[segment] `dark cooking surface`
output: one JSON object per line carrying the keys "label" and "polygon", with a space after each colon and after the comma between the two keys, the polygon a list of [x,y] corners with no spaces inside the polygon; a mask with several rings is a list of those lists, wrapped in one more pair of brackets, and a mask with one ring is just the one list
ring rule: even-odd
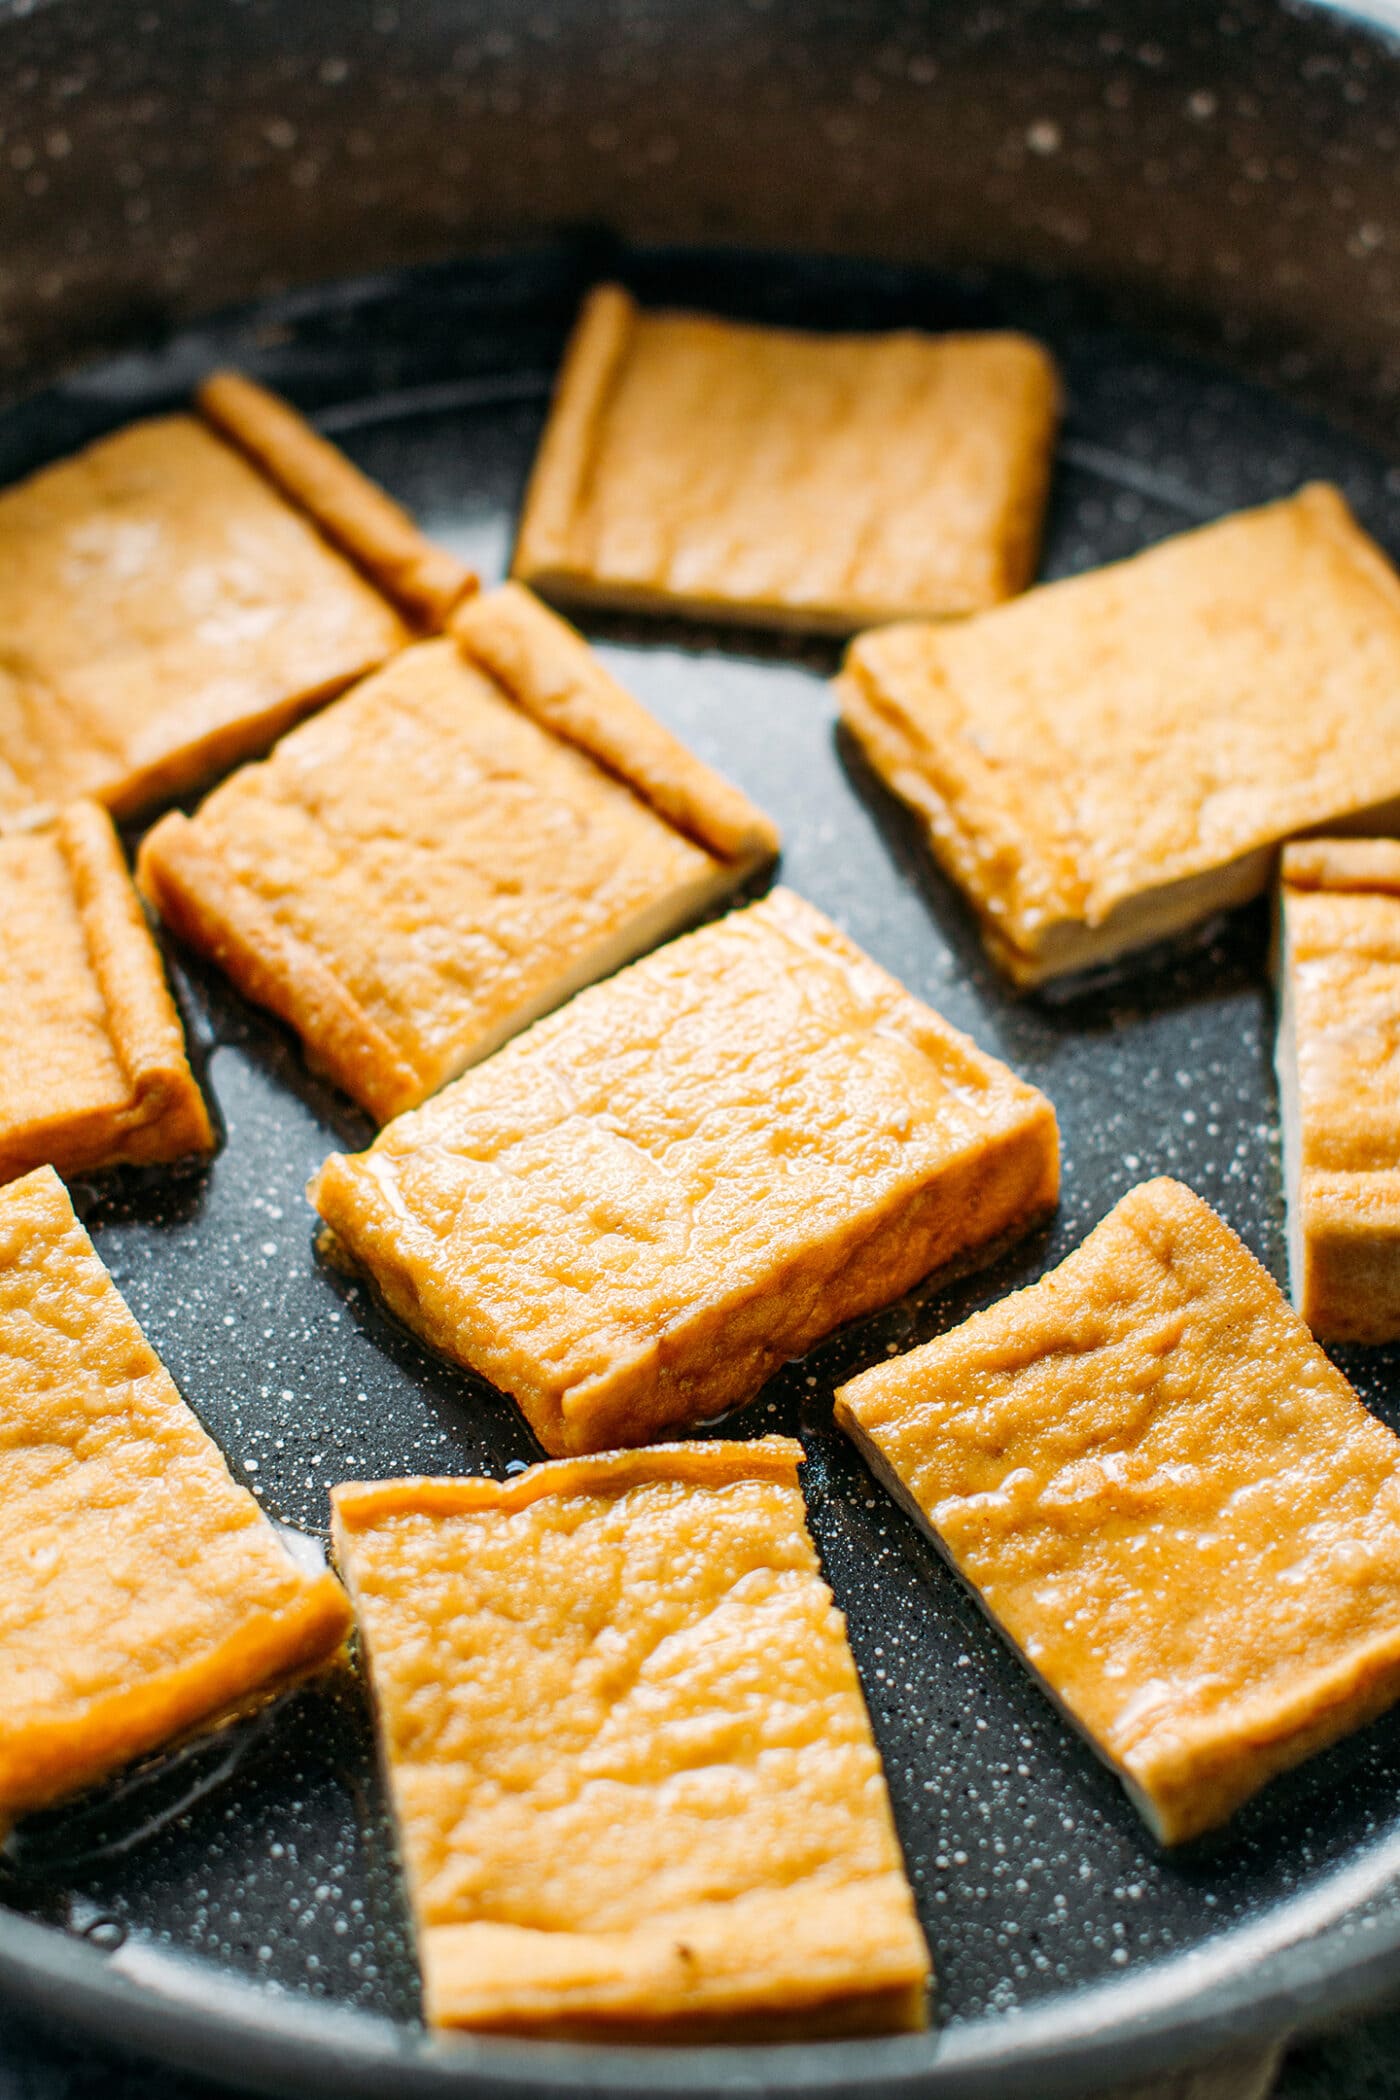
{"label": "dark cooking surface", "polygon": [[[785,830],[784,876],[929,1002],[1049,1093],[1060,1115],[1066,1180],[1058,1218],[990,1271],[915,1297],[789,1368],[724,1432],[801,1434],[811,1520],[855,1646],[939,1977],[940,2014],[956,2031],[1103,1987],[1105,2021],[1165,1992],[1186,1994],[1360,1905],[1400,1867],[1400,1717],[1391,1717],[1274,1786],[1215,1848],[1159,1855],[1120,1792],[999,1645],[963,1591],[830,1428],[830,1388],[854,1368],[933,1333],[1058,1260],[1131,1184],[1158,1170],[1184,1177],[1281,1273],[1282,1222],[1263,907],[1241,912],[1185,953],[1068,1004],[1016,1002],[986,968],[963,907],[932,869],[910,823],[834,735],[830,648],[601,618],[587,623],[611,667],[705,757],[731,772]],[[194,963],[175,965],[228,1138],[210,1171],[187,1181],[74,1191],[102,1255],[183,1391],[271,1512],[321,1531],[328,1485],[340,1477],[501,1468],[538,1455],[510,1402],[436,1362],[316,1258],[303,1185],[330,1146],[366,1142],[370,1126],[305,1072],[289,1038]],[[195,1957],[262,1986],[414,2021],[417,1990],[360,1696],[351,1682],[305,1690],[275,1715],[193,1751],[110,1803],[40,1820],[12,1841],[0,1902],[102,1947],[117,1973],[156,1981],[173,1956]],[[582,283],[609,259],[573,249],[307,295],[87,373],[0,421],[0,481],[142,410],[169,405],[215,359],[234,359],[290,393],[442,538],[493,577],[501,573],[564,324]],[[1046,336],[1063,360],[1070,396],[1043,572],[1057,576],[1123,554],[1184,525],[1329,474],[1392,553],[1400,550],[1400,470],[1268,397],[1128,339],[1087,332],[1045,292],[931,282],[890,271],[642,256],[621,263],[641,294],[826,325],[1017,323]],[[1339,1351],[1338,1359],[1382,1417],[1400,1427],[1396,1352]]]}

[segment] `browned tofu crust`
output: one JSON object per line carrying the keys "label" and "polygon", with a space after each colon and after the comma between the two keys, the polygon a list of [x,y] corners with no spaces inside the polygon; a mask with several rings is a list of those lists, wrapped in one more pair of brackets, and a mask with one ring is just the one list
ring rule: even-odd
{"label": "browned tofu crust", "polygon": [[672,736],[611,678],[581,638],[519,585],[469,600],[447,637],[413,647],[284,740],[266,763],[247,768],[216,789],[192,819],[173,812],[148,834],[137,862],[140,886],[172,927],[299,1032],[311,1061],[382,1121],[412,1106],[564,998],[700,916],[777,853],[778,834],[767,818]]}
{"label": "browned tofu crust", "polygon": [[821,1579],[795,1475],[802,1447],[784,1438],[683,1445],[540,1465],[509,1481],[413,1479],[335,1488],[335,1550],[354,1597],[417,1933],[426,2015],[435,2025],[528,2034],[680,2042],[879,2032],[923,2025],[929,1967],[842,1618]]}
{"label": "browned tofu crust", "polygon": [[211,1151],[215,1139],[205,1104],[188,1062],[181,1025],[109,816],[93,802],[68,805],[50,826],[0,839],[0,1182],[47,1162],[68,1176],[116,1165],[170,1161]]}
{"label": "browned tofu crust", "polygon": [[929,1531],[1054,1699],[1118,1774],[1159,1838],[1174,1844],[1218,1825],[1271,1777],[1378,1714],[1400,1696],[1400,1441],[1365,1409],[1263,1269],[1211,1209],[1180,1184],[1163,1178],[1135,1188],[1055,1271],[922,1348],[866,1372],[837,1391],[836,1415],[898,1498]]}
{"label": "browned tofu crust", "polygon": [[284,403],[239,376],[223,373],[200,390],[201,415],[171,415],[131,425],[0,494],[0,828],[32,822],[74,797],[87,796],[126,816],[183,791],[265,746],[306,712],[387,658],[424,627],[437,627],[476,580],[455,558],[431,545],[404,514]]}
{"label": "browned tofu crust", "polygon": [[250,1493],[239,1486],[152,1351],[78,1221],[62,1184],[47,1166],[0,1189],[0,1685],[0,1825],[89,1784],[190,1730],[321,1665],[341,1647],[351,1623],[346,1597],[330,1571],[308,1572],[291,1554]]}
{"label": "browned tofu crust", "polygon": [[1015,603],[956,625],[904,624],[857,638],[837,687],[843,718],[878,774],[922,818],[933,853],[972,903],[992,957],[1023,987],[1110,960],[1265,890],[1283,840],[1316,828],[1390,830],[1400,826],[1400,578],[1333,488],[1314,484],[1290,498],[1178,536],[1127,561],[1034,590]]}
{"label": "browned tofu crust", "polygon": [[310,1191],[343,1257],[366,1270],[391,1308],[444,1354],[477,1370],[518,1400],[545,1449],[558,1456],[637,1444],[749,1400],[775,1368],[842,1323],[891,1301],[936,1267],[985,1249],[1053,1206],[1058,1188],[1058,1138],[1051,1104],[904,990],[811,906],[781,888],[760,903],[677,940],[577,998],[415,1111],[392,1122],[366,1154],[328,1159]]}
{"label": "browned tofu crust", "polygon": [[1029,338],[1010,334],[818,336],[682,313],[643,313],[619,286],[600,286],[588,298],[567,353],[526,501],[512,572],[549,596],[840,633],[890,618],[968,613],[1022,590],[1034,571],[1060,397],[1050,356]]}
{"label": "browned tofu crust", "polygon": [[475,573],[447,551],[427,539],[407,513],[283,400],[235,371],[215,373],[203,382],[196,396],[201,413],[246,454],[391,600],[432,632],[442,627],[454,606],[478,587]]}
{"label": "browned tofu crust", "polygon": [[1278,955],[1280,1022],[1278,1051],[1293,1300],[1314,1333],[1325,1340],[1376,1343],[1400,1339],[1400,841],[1321,839],[1287,847],[1282,858]]}

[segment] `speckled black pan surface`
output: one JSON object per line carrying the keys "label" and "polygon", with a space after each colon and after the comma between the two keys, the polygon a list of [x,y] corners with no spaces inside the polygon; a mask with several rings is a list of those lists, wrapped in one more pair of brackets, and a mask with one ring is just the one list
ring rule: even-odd
{"label": "speckled black pan surface", "polygon": [[[658,714],[776,815],[787,839],[782,874],[919,994],[1049,1093],[1061,1117],[1066,1179],[1058,1219],[988,1271],[907,1301],[793,1365],[721,1433],[800,1435],[812,1526],[850,1627],[938,1973],[938,2025],[926,2039],[777,2051],[647,2053],[428,2041],[417,2024],[416,1978],[361,1695],[353,1679],[322,1685],[78,1809],[30,1822],[0,1859],[0,1979],[31,2003],[216,2074],[290,2092],[732,2090],[1071,2093],[1374,1993],[1400,1940],[1400,1716],[1385,1720],[1271,1788],[1218,1844],[1168,1858],[1155,1849],[1116,1785],[1065,1729],[957,1584],[830,1427],[832,1384],[1044,1272],[1138,1179],[1167,1170],[1194,1185],[1280,1274],[1282,1221],[1264,908],[1250,908],[1108,987],[1060,1002],[1013,1000],[985,965],[965,910],[930,865],[913,827],[838,736],[827,686],[834,649],[695,628],[596,619],[587,625],[607,661]],[[1320,473],[1339,479],[1367,526],[1400,553],[1400,475],[1372,452],[1262,392],[1137,340],[1085,328],[1056,300],[1012,280],[971,285],[898,272],[669,253],[610,255],[582,245],[289,299],[81,375],[0,419],[0,480],[182,393],[215,360],[234,360],[287,391],[440,537],[494,577],[501,574],[564,328],[582,285],[601,267],[621,271],[643,295],[821,326],[1016,324],[1044,335],[1062,359],[1070,391],[1043,573],[1074,572]],[[171,957],[226,1139],[210,1169],[174,1184],[153,1176],[74,1191],[102,1255],[188,1399],[276,1517],[323,1534],[330,1482],[422,1471],[490,1471],[539,1455],[508,1400],[434,1360],[316,1255],[303,1185],[329,1148],[366,1142],[370,1126],[307,1073],[290,1038],[194,962]],[[1400,1364],[1390,1351],[1338,1355],[1371,1406],[1400,1427]]]}

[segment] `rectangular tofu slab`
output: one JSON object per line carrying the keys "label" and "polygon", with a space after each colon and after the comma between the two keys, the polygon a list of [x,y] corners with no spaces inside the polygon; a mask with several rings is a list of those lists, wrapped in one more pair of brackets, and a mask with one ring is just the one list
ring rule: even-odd
{"label": "rectangular tofu slab", "polygon": [[268,762],[246,768],[215,790],[192,819],[172,812],[147,835],[137,864],[140,886],[172,927],[299,1032],[311,1061],[382,1121],[410,1107],[571,994],[702,915],[778,851],[777,830],[742,795],[693,756],[611,678],[580,637],[518,585],[469,600],[448,636],[412,647],[278,745]]}
{"label": "rectangular tofu slab", "polygon": [[1311,1329],[1322,1339],[1376,1343],[1400,1338],[1400,841],[1322,839],[1288,846],[1282,859],[1277,964],[1280,1020],[1277,1061],[1282,1108],[1292,1299]]}
{"label": "rectangular tofu slab", "polygon": [[444,1354],[475,1369],[517,1399],[545,1450],[559,1456],[645,1442],[673,1424],[703,1421],[752,1397],[772,1371],[839,1325],[896,1298],[931,1270],[1024,1228],[1056,1201],[1059,1143],[1051,1104],[905,992],[810,905],[780,889],[763,902],[680,939],[578,998],[418,1110],[391,1123],[367,1153],[328,1159],[310,1190],[341,1256],[370,1275],[389,1307]]}
{"label": "rectangular tofu slab", "polygon": [[283,403],[234,375],[221,375],[202,390],[199,412],[132,424],[0,494],[0,828],[26,823],[74,797],[90,795],[124,816],[179,793],[271,742],[293,720],[394,653],[430,615],[432,585],[444,608],[475,583],[468,570],[423,539],[403,514]]}
{"label": "rectangular tofu slab", "polygon": [[181,1025],[109,816],[93,802],[75,802],[47,828],[0,837],[0,1182],[47,1162],[68,1176],[123,1163],[165,1162],[212,1150],[214,1137],[204,1101],[189,1067]]}
{"label": "rectangular tofu slab", "polygon": [[1282,840],[1313,828],[1400,829],[1400,579],[1333,488],[1314,484],[1288,499],[1179,536],[1127,561],[1033,591],[1018,603],[956,626],[904,625],[857,638],[838,686],[842,716],[877,773],[922,818],[933,854],[973,904],[991,955],[1022,987],[1108,961],[1265,890]]}
{"label": "rectangular tofu slab", "polygon": [[158,1361],[76,1218],[63,1185],[48,1167],[0,1189],[0,1797],[0,1825],[86,1786],[195,1727],[320,1665],[340,1648],[350,1625],[345,1595],[330,1572],[309,1573],[290,1553],[251,1495],[241,1488]]}
{"label": "rectangular tofu slab", "polygon": [[748,1443],[685,1444],[536,1466],[513,1480],[410,1479],[334,1489],[334,1548],[354,1600],[417,1934],[427,2018],[440,2026],[628,2040],[712,2040],[871,2032],[922,2027],[929,1967],[841,1614],[821,1578],[796,1477],[801,1445],[771,1437]]}
{"label": "rectangular tofu slab", "polygon": [[1157,1837],[1170,1845],[1219,1825],[1269,1778],[1376,1715],[1400,1696],[1400,1440],[1368,1413],[1263,1270],[1214,1212],[1181,1184],[1163,1178],[1135,1188],[1054,1272],[925,1346],[864,1373],[837,1392],[836,1415],[893,1494],[928,1531],[1059,1706],[1117,1774]]}
{"label": "rectangular tofu slab", "polygon": [[618,286],[600,286],[587,301],[565,360],[527,498],[515,556],[514,575],[559,598],[777,626],[844,631],[894,618],[959,614],[991,605],[1024,588],[1034,572],[1060,402],[1051,358],[1033,341],[1015,334],[818,336],[676,312],[643,313]]}

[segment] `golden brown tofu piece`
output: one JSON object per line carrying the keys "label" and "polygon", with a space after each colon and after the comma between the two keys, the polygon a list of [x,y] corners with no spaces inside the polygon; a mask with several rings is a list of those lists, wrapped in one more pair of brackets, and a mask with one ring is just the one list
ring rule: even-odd
{"label": "golden brown tofu piece", "polygon": [[477,588],[477,576],[455,556],[426,538],[408,514],[283,400],[234,371],[212,373],[198,389],[198,406],[204,417],[246,454],[393,603],[420,625],[434,631],[442,627],[455,605]]}
{"label": "golden brown tofu piece", "polygon": [[284,740],[266,763],[246,768],[214,791],[193,819],[171,813],[145,839],[138,880],[169,924],[299,1032],[311,1060],[382,1121],[410,1107],[575,991],[697,918],[778,851],[777,831],[743,796],[693,756],[611,678],[580,637],[517,585],[470,600],[448,637],[414,646]]}
{"label": "golden brown tofu piece", "polygon": [[1220,1824],[1267,1780],[1377,1714],[1400,1696],[1400,1443],[1358,1400],[1266,1273],[1213,1211],[1183,1185],[1163,1178],[1135,1188],[1055,1271],[927,1345],[864,1373],[838,1391],[835,1412],[879,1476],[946,1554],[1055,1701],[1116,1773],[1161,1842],[1174,1844]]}
{"label": "golden brown tofu piece", "polygon": [[0,1182],[47,1162],[68,1176],[123,1163],[163,1162],[212,1150],[214,1138],[205,1104],[187,1061],[183,1032],[109,816],[93,802],[75,802],[47,828],[0,837]]}
{"label": "golden brown tofu piece", "polygon": [[1022,1230],[1057,1199],[1059,1143],[1051,1104],[902,989],[812,907],[781,888],[760,903],[682,938],[579,997],[422,1107],[390,1124],[367,1153],[328,1159],[310,1190],[342,1256],[369,1274],[391,1309],[444,1354],[480,1372],[518,1401],[545,1450],[559,1456],[645,1442],[674,1424],[703,1421],[750,1398],[774,1369],[841,1324],[896,1298],[934,1268]]}
{"label": "golden brown tofu piece", "polygon": [[586,302],[563,366],[548,427],[530,484],[513,567],[517,578],[567,600],[841,633],[888,619],[967,613],[1023,590],[1034,572],[1059,406],[1059,385],[1048,353],[1015,334],[818,336],[683,313],[643,313],[620,287],[600,286]]}
{"label": "golden brown tofu piece", "polygon": [[138,422],[0,494],[0,827],[27,822],[76,796],[94,797],[123,816],[182,791],[264,746],[309,709],[393,654],[413,632],[400,613],[435,625],[474,579],[453,558],[430,546],[396,507],[286,406],[250,383],[227,374],[210,381],[200,397],[202,412]]}
{"label": "golden brown tofu piece", "polygon": [[1278,964],[1280,1021],[1277,1058],[1283,1124],[1292,1296],[1305,1321],[1321,1339],[1378,1343],[1400,1338],[1400,841],[1322,839],[1286,847],[1281,872]]}
{"label": "golden brown tofu piece", "polygon": [[55,1173],[46,1166],[0,1190],[0,1684],[0,1825],[83,1787],[194,1727],[319,1666],[339,1649],[350,1626],[347,1601],[333,1574],[309,1572],[292,1556],[251,1495],[238,1485],[147,1343],[81,1226]]}
{"label": "golden brown tofu piece", "polygon": [[1119,564],[1035,590],[1018,603],[956,626],[902,625],[856,639],[838,685],[842,714],[874,768],[923,820],[933,853],[975,907],[990,954],[1023,987],[1109,960],[1263,891],[1282,840],[1312,828],[1400,828],[1400,579],[1333,488],[1314,484],[1288,499],[1182,535]]}
{"label": "golden brown tofu piece", "polygon": [[752,1442],[683,1444],[536,1466],[513,1480],[411,1479],[334,1489],[334,1547],[354,1600],[418,1937],[426,2015],[434,2025],[560,2036],[673,2041],[878,2032],[923,2026],[929,1967],[841,1614],[821,1578],[796,1477],[801,1445],[771,1437]]}

